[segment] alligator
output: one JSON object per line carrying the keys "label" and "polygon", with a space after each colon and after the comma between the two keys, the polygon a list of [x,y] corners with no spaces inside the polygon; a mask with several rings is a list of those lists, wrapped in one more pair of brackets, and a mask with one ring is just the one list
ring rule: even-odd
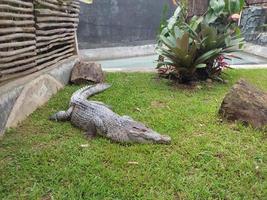
{"label": "alligator", "polygon": [[88,98],[105,90],[112,86],[104,82],[99,84],[84,87],[76,91],[71,97],[69,109],[66,111],[60,111],[51,116],[49,120],[60,121],[69,121],[75,126],[85,131],[86,135],[90,138],[93,138],[97,135],[103,136],[108,138],[113,141],[121,143],[149,143],[170,144],[171,140],[169,136],[159,134],[146,126],[142,123],[135,121],[131,117],[127,116],[121,116],[112,111],[110,107],[103,103],[98,101],[89,101]]}

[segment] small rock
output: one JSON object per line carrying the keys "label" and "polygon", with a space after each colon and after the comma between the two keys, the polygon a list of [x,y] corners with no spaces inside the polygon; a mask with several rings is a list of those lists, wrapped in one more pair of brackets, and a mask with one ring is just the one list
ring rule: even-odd
{"label": "small rock", "polygon": [[151,102],[151,106],[155,108],[162,108],[166,107],[166,103],[162,101],[158,100],[153,101]]}
{"label": "small rock", "polygon": [[219,113],[224,119],[231,121],[238,121],[246,125],[250,125],[255,128],[262,128],[267,125],[267,93],[260,90],[251,85],[243,80],[239,80],[232,88],[230,92],[226,95],[222,103],[220,108]]}
{"label": "small rock", "polygon": [[87,62],[81,61],[80,61],[76,63],[72,71],[71,78],[71,82],[76,84],[89,83],[87,82],[99,83],[103,82],[105,78],[104,76],[104,72],[103,72],[100,64]]}

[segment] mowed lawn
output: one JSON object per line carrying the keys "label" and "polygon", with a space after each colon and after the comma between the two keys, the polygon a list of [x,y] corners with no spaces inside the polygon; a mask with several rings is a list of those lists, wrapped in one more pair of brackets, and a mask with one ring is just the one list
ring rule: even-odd
{"label": "mowed lawn", "polygon": [[267,169],[266,162],[267,156],[266,131],[259,131],[237,124],[231,124],[219,121],[218,110],[223,98],[235,81],[242,77],[259,87],[267,91],[267,70],[231,70],[226,77],[230,82],[226,84],[215,83],[208,85],[203,83],[195,89],[186,89],[172,85],[166,80],[158,80],[153,73],[108,73],[107,82],[112,84],[112,88],[92,98],[112,106],[114,111],[122,115],[128,115],[146,124],[160,133],[170,135],[172,139],[172,145],[143,145],[139,144],[125,145],[114,143],[104,138],[98,137],[93,140],[87,140],[82,131],[72,126],[69,122],[59,123],[49,121],[48,117],[55,112],[62,109],[67,109],[71,94],[81,86],[68,86],[52,98],[47,104],[36,111],[16,128],[7,131],[6,135],[0,141],[0,199],[77,199],[104,200],[119,199],[123,200],[142,199],[168,200],[175,199],[267,199],[267,186],[266,177]]}

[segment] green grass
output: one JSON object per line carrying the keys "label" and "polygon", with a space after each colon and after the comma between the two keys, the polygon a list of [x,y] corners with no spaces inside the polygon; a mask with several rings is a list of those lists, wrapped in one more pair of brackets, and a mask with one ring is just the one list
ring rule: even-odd
{"label": "green grass", "polygon": [[[80,86],[68,86],[52,98],[47,104],[36,111],[16,128],[9,130],[0,143],[0,199],[113,199],[154,199],[158,200],[163,199],[263,199],[267,196],[266,167],[266,133],[254,130],[248,127],[226,123],[221,123],[217,114],[222,99],[234,82],[241,77],[245,78],[260,88],[267,90],[267,70],[233,70],[228,72],[229,84],[222,84],[202,85],[201,89],[188,90],[171,86],[167,81],[154,79],[155,75],[147,73],[108,73],[107,82],[114,84],[110,89],[98,95],[94,98],[112,106],[114,111],[122,115],[129,115],[161,133],[170,135],[172,139],[172,145],[124,145],[113,143],[106,139],[99,137],[91,141],[86,140],[82,131],[74,127],[69,122],[58,123],[47,120],[48,116],[61,109],[66,109],[71,95]],[[135,161],[139,164],[129,164],[128,161]],[[81,147],[82,144],[88,144],[88,147]]]}

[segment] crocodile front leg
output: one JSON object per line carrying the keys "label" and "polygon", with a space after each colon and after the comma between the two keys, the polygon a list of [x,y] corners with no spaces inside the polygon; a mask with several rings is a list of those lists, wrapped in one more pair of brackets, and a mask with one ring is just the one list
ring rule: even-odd
{"label": "crocodile front leg", "polygon": [[57,121],[66,121],[70,120],[71,114],[73,110],[73,109],[72,105],[67,111],[60,111],[49,117],[50,120]]}
{"label": "crocodile front leg", "polygon": [[97,135],[97,130],[94,124],[88,124],[87,131],[86,130],[85,134],[88,139],[94,139]]}

